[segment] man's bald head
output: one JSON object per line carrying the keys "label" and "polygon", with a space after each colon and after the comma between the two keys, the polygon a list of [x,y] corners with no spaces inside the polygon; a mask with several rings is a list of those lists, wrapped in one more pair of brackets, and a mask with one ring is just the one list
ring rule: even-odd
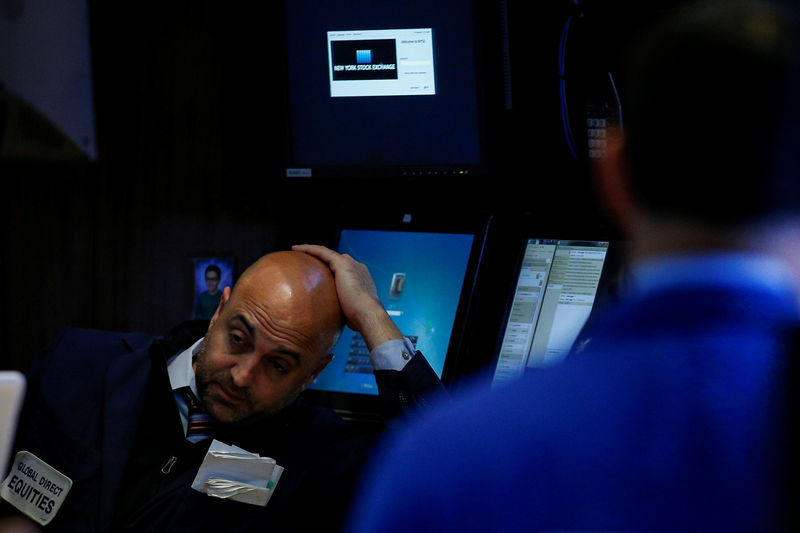
{"label": "man's bald head", "polygon": [[321,336],[333,338],[330,345],[325,348],[325,353],[332,347],[344,326],[344,319],[339,302],[332,272],[324,262],[306,253],[291,251],[278,251],[263,256],[247,268],[237,281],[230,298],[235,299],[241,293],[278,307],[287,307],[301,312],[296,314],[297,318],[308,320],[311,329],[316,329]]}
{"label": "man's bald head", "polygon": [[226,287],[195,362],[195,375],[201,399],[209,411],[218,421],[232,423],[249,421],[278,412],[292,402],[309,385],[331,360],[330,351],[345,324],[332,272],[324,262],[302,252],[287,251],[269,254],[259,259],[244,272],[232,291]]}

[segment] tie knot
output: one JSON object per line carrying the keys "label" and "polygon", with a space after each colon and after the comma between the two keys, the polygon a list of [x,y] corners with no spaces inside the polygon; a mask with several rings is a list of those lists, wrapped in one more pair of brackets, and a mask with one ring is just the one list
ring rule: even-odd
{"label": "tie knot", "polygon": [[188,407],[188,415],[186,437],[191,443],[196,443],[211,437],[212,425],[212,419],[201,403],[192,391],[190,387],[184,387],[178,390],[184,398]]}
{"label": "tie knot", "polygon": [[204,410],[204,408],[198,399],[193,392],[190,387],[186,386],[179,389],[179,391],[183,396],[190,410]]}

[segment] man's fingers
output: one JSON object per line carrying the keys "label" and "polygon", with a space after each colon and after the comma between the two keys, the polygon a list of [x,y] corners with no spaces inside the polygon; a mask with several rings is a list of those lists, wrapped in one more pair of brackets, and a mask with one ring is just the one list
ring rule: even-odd
{"label": "man's fingers", "polygon": [[370,349],[388,340],[402,338],[399,330],[384,309],[380,302],[374,281],[366,265],[345,254],[341,254],[324,246],[303,244],[292,246],[293,250],[310,254],[327,263],[336,278],[336,284],[340,302],[350,328],[361,333]]}
{"label": "man's fingers", "polygon": [[346,254],[341,254],[322,245],[316,245],[304,244],[302,245],[296,245],[292,246],[292,250],[307,253],[319,259],[328,264],[329,268],[334,272],[357,268],[362,265],[356,261],[350,256]]}
{"label": "man's fingers", "polygon": [[316,257],[328,263],[332,261],[340,255],[336,252],[326,247],[321,245],[302,244],[292,246],[292,250],[307,253]]}
{"label": "man's fingers", "polygon": [[341,254],[324,246],[304,244],[292,246],[293,250],[310,254],[328,264],[329,267],[336,277],[340,298],[344,306],[348,304],[344,300],[361,297],[365,295],[377,300],[377,291],[373,280],[366,265],[362,264],[346,254]]}

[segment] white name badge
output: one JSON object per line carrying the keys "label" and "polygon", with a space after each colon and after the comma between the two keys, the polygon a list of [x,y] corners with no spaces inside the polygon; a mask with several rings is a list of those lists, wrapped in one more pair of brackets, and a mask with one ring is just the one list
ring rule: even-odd
{"label": "white name badge", "polygon": [[231,446],[216,440],[213,440],[193,483],[192,488],[213,497],[232,500],[259,506],[266,506],[284,469],[271,458],[259,456],[236,446]]}
{"label": "white name badge", "polygon": [[16,454],[7,478],[3,482],[0,491],[0,496],[30,518],[42,525],[47,525],[56,515],[72,485],[72,480],[66,476],[27,451],[21,451]]}

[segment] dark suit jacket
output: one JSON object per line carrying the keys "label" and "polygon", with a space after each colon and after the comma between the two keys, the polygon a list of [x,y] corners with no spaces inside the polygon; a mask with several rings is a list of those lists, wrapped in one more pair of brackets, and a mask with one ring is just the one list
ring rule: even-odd
{"label": "dark suit jacket", "polygon": [[[63,331],[30,371],[28,396],[22,413],[16,450],[26,449],[74,480],[71,491],[48,529],[63,531],[103,531],[123,529],[130,531],[248,531],[253,530],[302,531],[318,525],[328,530],[338,530],[361,466],[371,451],[375,435],[356,430],[331,411],[298,402],[274,418],[246,431],[223,430],[218,439],[275,459],[285,470],[266,508],[208,497],[190,488],[209,442],[189,446],[181,436],[180,425],[166,374],[165,360],[204,334],[204,324],[191,323],[173,330],[166,338],[156,339],[149,335],[71,329]],[[376,377],[389,405],[410,398],[422,401],[425,387],[441,388],[441,384],[423,357],[414,357],[404,371]],[[172,456],[180,458],[166,475],[160,471]],[[410,386],[412,390],[398,391],[396,386]]]}

